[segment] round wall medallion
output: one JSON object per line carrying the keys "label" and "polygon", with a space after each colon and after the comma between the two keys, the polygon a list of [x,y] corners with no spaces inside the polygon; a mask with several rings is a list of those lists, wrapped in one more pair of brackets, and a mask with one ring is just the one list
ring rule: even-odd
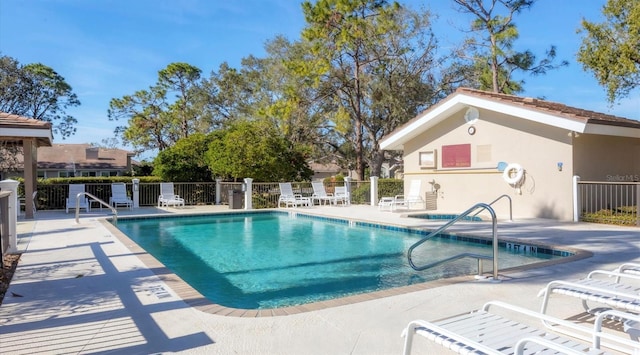
{"label": "round wall medallion", "polygon": [[468,134],[470,135],[474,135],[476,132],[476,128],[473,126],[469,126],[468,129]]}

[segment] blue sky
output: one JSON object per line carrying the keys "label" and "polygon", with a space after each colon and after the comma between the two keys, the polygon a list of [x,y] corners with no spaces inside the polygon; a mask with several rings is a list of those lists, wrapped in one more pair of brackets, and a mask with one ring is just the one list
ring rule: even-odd
{"label": "blue sky", "polygon": [[[173,62],[186,62],[200,68],[206,77],[224,62],[239,68],[241,59],[250,55],[264,56],[264,42],[280,34],[296,41],[305,25],[299,0],[93,0],[1,0],[0,5],[0,53],[15,58],[22,64],[39,62],[51,67],[66,79],[80,99],[82,106],[67,111],[78,119],[77,134],[65,140],[54,136],[55,143],[99,143],[102,139],[112,137],[114,127],[125,122],[108,122],[107,113],[110,100],[147,88],[157,81],[157,72]],[[582,36],[576,32],[583,17],[591,21],[602,21],[601,9],[606,0],[539,0],[533,8],[524,12],[515,19],[521,36],[516,43],[516,49],[530,49],[541,58],[552,43],[557,47],[558,58],[569,61],[569,66],[538,77],[526,76],[523,96],[541,97],[568,105],[640,120],[640,93],[637,89],[630,97],[611,107],[606,101],[606,94],[589,72],[585,72],[575,58]],[[399,2],[414,8],[427,8],[439,16],[433,28],[443,49],[459,43],[470,19],[455,11],[450,0],[405,0]]]}

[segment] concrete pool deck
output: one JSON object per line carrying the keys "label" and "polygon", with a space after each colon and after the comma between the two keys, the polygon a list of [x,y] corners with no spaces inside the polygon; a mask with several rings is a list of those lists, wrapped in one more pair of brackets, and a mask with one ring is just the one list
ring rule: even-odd
{"label": "concrete pool deck", "polygon": [[[64,353],[125,353],[129,354],[172,353],[205,354],[397,354],[402,352],[403,340],[399,335],[409,321],[416,319],[434,320],[477,309],[489,300],[500,300],[535,310],[539,310],[540,300],[535,295],[549,280],[583,278],[590,270],[601,269],[611,270],[623,262],[640,262],[640,228],[581,223],[562,223],[540,219],[532,220],[498,221],[498,237],[584,250],[593,255],[579,260],[531,269],[500,272],[501,283],[477,281],[469,277],[441,282],[406,293],[371,296],[364,295],[357,302],[315,309],[282,316],[263,317],[229,316],[201,310],[211,304],[197,296],[185,299],[185,285],[171,276],[165,268],[150,264],[145,253],[118,237],[101,220],[109,215],[106,209],[100,212],[82,213],[77,225],[73,215],[62,212],[39,211],[35,220],[18,222],[18,248],[23,253],[10,287],[0,308],[0,349],[5,354]],[[402,213],[382,212],[371,206],[317,207],[286,210],[394,225],[435,229],[446,222],[402,217]],[[143,208],[133,211],[119,210],[119,215],[191,213],[229,211],[226,206],[188,207],[184,209],[168,208]],[[572,298],[559,296],[552,299],[550,313],[564,318],[584,316],[580,302]],[[453,232],[490,235],[490,222],[462,222],[454,228]],[[413,354],[444,353],[443,348],[416,338]]]}

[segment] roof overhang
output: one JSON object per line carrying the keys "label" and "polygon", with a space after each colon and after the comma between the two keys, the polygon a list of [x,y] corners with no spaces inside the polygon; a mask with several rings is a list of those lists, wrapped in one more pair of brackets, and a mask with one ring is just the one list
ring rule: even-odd
{"label": "roof overhang", "polygon": [[537,110],[515,103],[496,101],[463,92],[454,93],[422,113],[381,140],[380,148],[384,150],[402,150],[406,143],[451,116],[470,107],[474,107],[497,112],[527,120],[575,132],[626,137],[640,138],[640,128],[619,126],[608,124],[600,124],[596,123]]}
{"label": "roof overhang", "polygon": [[35,138],[37,142],[37,146],[51,146],[53,139],[51,129],[18,128],[8,128],[2,127],[0,135],[0,141],[9,142],[19,142],[29,138]]}
{"label": "roof overhang", "polygon": [[582,133],[590,134],[603,135],[617,136],[621,137],[640,138],[640,128],[632,128],[621,126],[610,125],[604,124],[591,123],[587,123]]}
{"label": "roof overhang", "polygon": [[2,112],[0,112],[0,142],[4,142],[20,144],[25,140],[30,139],[36,139],[37,146],[51,146],[53,141],[52,131],[52,127],[51,123]]}

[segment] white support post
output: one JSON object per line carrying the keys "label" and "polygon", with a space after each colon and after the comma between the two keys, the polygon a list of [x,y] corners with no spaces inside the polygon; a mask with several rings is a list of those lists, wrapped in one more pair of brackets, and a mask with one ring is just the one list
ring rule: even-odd
{"label": "white support post", "polygon": [[245,210],[251,210],[252,208],[252,183],[253,179],[251,178],[245,178],[244,181],[245,186],[244,187]]}
{"label": "white support post", "polygon": [[215,181],[216,181],[216,185],[215,194],[216,194],[215,199],[215,203],[216,205],[220,205],[221,203],[221,183],[222,179],[220,178],[216,178]]}
{"label": "white support post", "polygon": [[636,226],[640,227],[640,183],[636,183]]}
{"label": "white support post", "polygon": [[345,185],[345,189],[347,193],[348,199],[349,200],[345,203],[350,205],[353,198],[351,191],[351,183],[353,179],[350,177],[348,176],[344,178]]}
{"label": "white support post", "polygon": [[133,187],[132,186],[133,194],[133,208],[139,208],[139,189],[140,179],[136,178],[135,177],[132,181]]}
{"label": "white support post", "polygon": [[379,177],[375,176],[371,176],[370,179],[370,190],[371,206],[377,206],[378,204],[378,183]]}
{"label": "white support post", "polygon": [[580,177],[574,174],[573,179],[573,221],[575,222],[579,222],[580,218],[580,208],[579,198],[580,200],[578,184],[580,180]]}
{"label": "white support post", "polygon": [[0,189],[11,192],[11,195],[9,196],[8,211],[8,222],[9,244],[8,248],[6,252],[11,253],[17,252],[17,218],[19,211],[20,205],[18,201],[18,194],[17,190],[19,183],[18,181],[9,179],[0,181]]}

